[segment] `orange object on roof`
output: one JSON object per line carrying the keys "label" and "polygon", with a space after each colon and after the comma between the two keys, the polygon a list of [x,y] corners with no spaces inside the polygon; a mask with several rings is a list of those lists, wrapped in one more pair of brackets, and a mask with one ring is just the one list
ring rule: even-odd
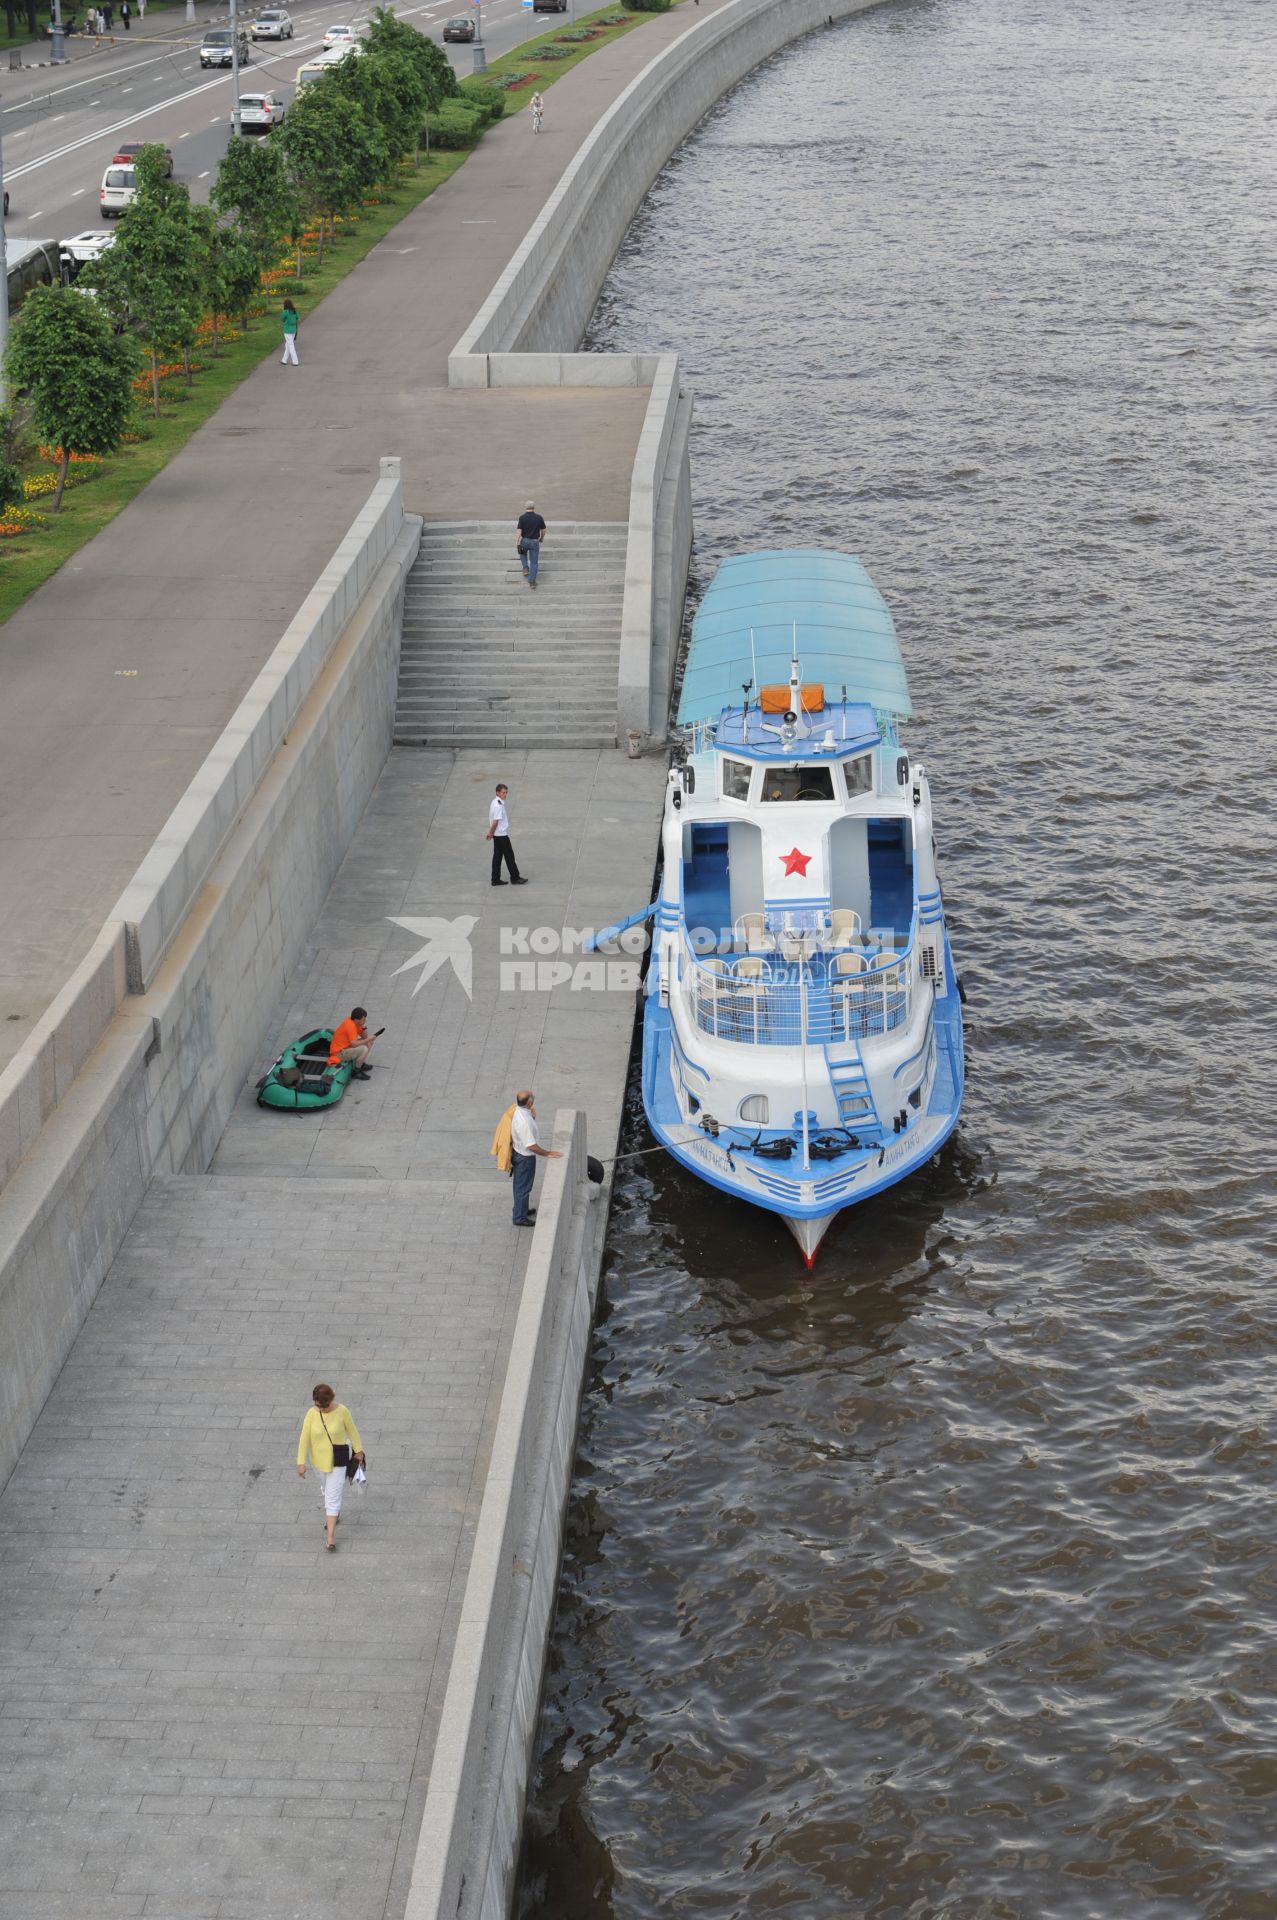
{"label": "orange object on roof", "polygon": [[[762,686],[760,693],[760,710],[766,714],[779,714],[788,711],[790,706],[791,688],[787,685]],[[803,685],[800,692],[802,710],[809,713],[822,710],[825,704],[823,684]]]}

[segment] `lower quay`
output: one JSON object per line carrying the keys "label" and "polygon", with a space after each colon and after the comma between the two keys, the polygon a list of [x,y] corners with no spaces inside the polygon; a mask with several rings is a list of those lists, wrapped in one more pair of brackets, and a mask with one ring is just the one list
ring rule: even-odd
{"label": "lower quay", "polygon": [[[515,894],[491,889],[484,833],[491,769],[486,755],[394,750],[274,1023],[272,1046],[362,1003],[385,1029],[371,1077],[328,1112],[295,1116],[259,1109],[246,1088],[208,1173],[154,1180],[0,1502],[4,1741],[0,1745],[0,1916],[7,1920],[81,1920],[88,1912],[162,1920],[275,1920],[334,1901],[351,1920],[404,1912],[495,1425],[533,1236],[511,1226],[510,1186],[487,1155],[495,1123],[517,1087],[533,1086],[547,1145],[560,1109],[584,1111],[596,1152],[613,1152],[634,1014],[633,992],[503,989],[501,946],[527,929],[601,926],[616,899],[644,896],[663,782],[660,764],[599,751],[566,765],[557,754],[506,755],[514,841],[530,883]],[[319,1379],[352,1408],[370,1464],[367,1487],[347,1490],[336,1554],[325,1553],[319,1481],[294,1473],[297,1432]],[[470,998],[453,967],[401,970],[423,943],[400,922],[441,903],[460,921],[472,917]]]}

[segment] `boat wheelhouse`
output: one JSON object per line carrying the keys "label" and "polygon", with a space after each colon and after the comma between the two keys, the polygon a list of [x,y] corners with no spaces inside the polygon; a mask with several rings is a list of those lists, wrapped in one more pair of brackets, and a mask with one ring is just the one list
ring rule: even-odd
{"label": "boat wheelhouse", "polygon": [[960,1005],[935,865],[930,791],[925,770],[905,751],[897,730],[912,708],[891,616],[861,564],[850,556],[810,550],[738,556],[723,563],[695,619],[678,715],[687,751],[670,773],[663,830],[664,866],[644,1008],[643,1095],[649,1123],[667,1149],[701,1179],[786,1219],[809,1265],[838,1212],[904,1177],[932,1157],[957,1123],[964,1075]]}

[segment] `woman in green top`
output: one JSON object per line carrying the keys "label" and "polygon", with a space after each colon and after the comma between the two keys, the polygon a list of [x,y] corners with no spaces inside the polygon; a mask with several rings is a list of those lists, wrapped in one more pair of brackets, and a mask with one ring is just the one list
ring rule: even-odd
{"label": "woman in green top", "polygon": [[290,361],[295,365],[299,364],[296,348],[296,341],[299,325],[299,315],[291,299],[284,299],[282,317],[284,353],[281,364],[286,364]]}
{"label": "woman in green top", "polygon": [[[305,1478],[308,1455],[320,1477],[323,1488],[327,1550],[335,1550],[335,1535],[346,1479],[346,1457],[352,1457],[363,1464],[364,1456],[358,1431],[349,1409],[337,1401],[332,1386],[320,1382],[313,1389],[313,1405],[304,1418],[298,1445],[297,1470],[300,1477]],[[333,1454],[339,1446],[344,1454],[339,1464]]]}

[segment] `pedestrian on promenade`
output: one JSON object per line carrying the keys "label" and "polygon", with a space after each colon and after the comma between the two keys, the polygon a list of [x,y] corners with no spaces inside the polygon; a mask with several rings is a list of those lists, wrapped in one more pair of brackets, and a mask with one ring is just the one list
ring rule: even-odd
{"label": "pedestrian on promenade", "polygon": [[147,0],[137,0],[137,13],[140,20],[144,20],[146,8]]}
{"label": "pedestrian on promenade", "polygon": [[524,576],[532,588],[536,588],[540,548],[547,531],[546,523],[536,509],[534,501],[529,501],[516,523],[516,550]]}
{"label": "pedestrian on promenade", "polygon": [[353,1460],[363,1466],[365,1458],[357,1428],[349,1409],[337,1401],[333,1388],[326,1383],[318,1383],[312,1391],[313,1406],[304,1417],[298,1444],[297,1469],[299,1477],[305,1478],[307,1458],[312,1462],[321,1480],[327,1551],[335,1551],[335,1530],[338,1523],[347,1475],[347,1464]]}
{"label": "pedestrian on promenade", "polygon": [[120,11],[120,15],[122,23],[126,32],[131,32],[131,12],[129,0],[122,0]]}
{"label": "pedestrian on promenade", "polygon": [[513,1225],[517,1227],[533,1225],[537,1214],[529,1205],[535,1178],[536,1160],[563,1157],[559,1151],[545,1149],[540,1145],[533,1091],[528,1089],[517,1093],[515,1107],[511,1120],[511,1141],[513,1192]]}
{"label": "pedestrian on promenade", "polygon": [[539,90],[532,96],[530,103],[534,134],[539,134],[542,122],[544,110],[544,104],[542,95]]}
{"label": "pedestrian on promenade", "polygon": [[108,34],[112,32],[114,16],[114,7],[113,0],[106,0],[102,13],[104,24],[104,29]]}
{"label": "pedestrian on promenade", "polygon": [[372,1079],[367,1061],[377,1036],[367,1034],[367,1009],[355,1006],[348,1018],[340,1023],[334,1031],[330,1046],[329,1065],[333,1067],[349,1063],[355,1068],[352,1077],[362,1080]]}
{"label": "pedestrian on promenade", "polygon": [[281,363],[299,365],[296,344],[299,327],[299,316],[292,300],[285,299],[282,312],[283,343],[284,351]]}
{"label": "pedestrian on promenade", "polygon": [[503,860],[510,875],[510,884],[526,884],[526,878],[519,871],[509,835],[509,821],[506,803],[509,787],[500,782],[495,788],[495,796],[490,806],[489,826],[485,837],[492,843],[491,883],[494,887],[507,884],[500,876]]}

